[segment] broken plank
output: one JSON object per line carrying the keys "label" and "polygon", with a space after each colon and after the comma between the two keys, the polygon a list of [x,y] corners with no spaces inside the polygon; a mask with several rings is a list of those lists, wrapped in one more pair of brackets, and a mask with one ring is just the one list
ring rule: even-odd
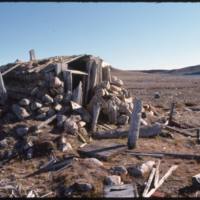
{"label": "broken plank", "polygon": [[152,195],[164,182],[172,173],[172,172],[176,170],[178,166],[177,165],[173,165],[167,172],[160,180],[156,186],[156,187],[151,189],[145,196],[142,196],[148,198],[152,196]]}
{"label": "broken plank", "polygon": [[65,71],[69,71],[73,74],[83,75],[87,76],[89,74],[78,70],[65,69]]}
{"label": "broken plank", "polygon": [[196,137],[196,135],[192,134],[185,130],[173,127],[166,125],[168,126],[164,126],[164,128],[168,130],[177,132],[185,136]]}
{"label": "broken plank", "polygon": [[104,187],[104,198],[114,198],[112,197],[116,198],[117,197],[122,198],[126,198],[130,197],[131,198],[138,197],[138,194],[136,186],[136,184],[134,188],[132,184],[125,184],[121,185],[107,186]]}
{"label": "broken plank", "polygon": [[83,156],[88,157],[94,157],[103,160],[107,161],[108,160],[114,156],[119,154],[121,152],[127,150],[126,145],[113,143],[101,143],[95,142],[97,143],[89,144],[80,149],[78,149],[78,153]]}

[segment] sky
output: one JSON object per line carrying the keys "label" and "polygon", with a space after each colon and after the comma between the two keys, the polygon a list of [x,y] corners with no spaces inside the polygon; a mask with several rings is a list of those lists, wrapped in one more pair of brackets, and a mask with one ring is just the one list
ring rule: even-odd
{"label": "sky", "polygon": [[29,49],[35,49],[36,58],[44,58],[52,56],[67,55],[92,54],[100,57],[113,66],[117,68],[133,70],[158,69],[171,69],[200,64],[200,3],[99,3],[71,3],[67,2],[63,3],[37,2],[39,3],[0,3],[0,65],[17,60],[29,61]]}

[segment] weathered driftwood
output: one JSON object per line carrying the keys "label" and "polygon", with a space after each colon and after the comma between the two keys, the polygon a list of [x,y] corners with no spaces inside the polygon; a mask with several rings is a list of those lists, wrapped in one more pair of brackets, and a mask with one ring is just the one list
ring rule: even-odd
{"label": "weathered driftwood", "polygon": [[175,102],[172,102],[171,105],[169,116],[169,125],[173,124],[172,123],[173,117],[175,106]]}
{"label": "weathered driftwood", "polygon": [[164,182],[172,173],[172,172],[176,170],[178,166],[177,165],[173,165],[167,172],[160,180],[157,184],[156,187],[151,189],[147,194],[142,197],[144,197],[148,198],[152,196],[152,195]]}
{"label": "weathered driftwood", "polygon": [[35,52],[34,49],[31,49],[29,52],[30,57],[30,61],[36,60]]}
{"label": "weathered driftwood", "polygon": [[189,159],[200,160],[200,155],[189,154],[183,153],[173,153],[157,152],[147,152],[149,153],[141,152],[133,152],[129,150],[127,151],[130,155],[137,156],[150,156],[159,158],[168,157],[183,159]]}
{"label": "weathered driftwood", "polygon": [[17,64],[13,66],[7,70],[2,73],[2,77],[3,76],[15,69],[21,65],[22,64]]}
{"label": "weathered driftwood", "polygon": [[152,170],[149,176],[149,178],[145,188],[143,192],[142,197],[145,197],[147,194],[150,188],[155,174],[156,170],[155,168],[152,168]]}
{"label": "weathered driftwood", "polygon": [[90,157],[94,157],[105,161],[111,158],[115,155],[117,155],[121,152],[125,151],[126,149],[126,145],[114,143],[109,143],[111,142],[105,143],[96,143],[98,142],[90,144],[89,144],[79,149],[78,148],[78,153],[83,156]]}
{"label": "weathered driftwood", "polygon": [[197,136],[185,130],[173,127],[169,126],[164,126],[164,128],[168,130],[177,132],[185,136],[195,137]]}
{"label": "weathered driftwood", "polygon": [[111,78],[110,67],[108,66],[104,67],[102,69],[102,79],[103,81],[107,81],[111,82]]}
{"label": "weathered driftwood", "polygon": [[82,82],[80,81],[77,87],[73,90],[72,97],[72,101],[73,101],[79,104],[80,105],[82,105],[83,94],[82,87]]}
{"label": "weathered driftwood", "polygon": [[137,140],[139,136],[140,122],[142,108],[142,104],[141,100],[135,99],[133,112],[131,116],[130,129],[129,128],[128,141],[128,148],[131,149],[135,148],[136,146]]}
{"label": "weathered driftwood", "polygon": [[63,71],[63,75],[64,83],[65,93],[70,92],[72,93],[72,75],[71,71]]}
{"label": "weathered driftwood", "polygon": [[[98,132],[94,133],[93,136],[98,139],[114,139],[126,137],[128,136],[128,131],[123,129],[116,129],[114,130],[110,130]],[[160,134],[162,129],[162,126],[158,124],[155,124],[151,126],[145,126],[140,128],[139,133],[139,137],[143,138],[147,137],[151,137],[156,136]]]}
{"label": "weathered driftwood", "polygon": [[7,92],[6,87],[5,87],[3,78],[1,72],[0,73],[0,104],[4,104],[6,100],[8,95],[7,96]]}
{"label": "weathered driftwood", "polygon": [[94,132],[96,131],[96,125],[97,125],[100,112],[101,108],[100,104],[98,102],[94,104],[93,107],[93,116],[92,120],[91,131]]}

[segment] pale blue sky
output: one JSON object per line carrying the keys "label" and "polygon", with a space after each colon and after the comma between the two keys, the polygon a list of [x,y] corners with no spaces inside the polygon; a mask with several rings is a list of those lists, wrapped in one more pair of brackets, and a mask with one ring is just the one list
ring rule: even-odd
{"label": "pale blue sky", "polygon": [[25,61],[29,59],[28,51],[34,47],[37,58],[43,58],[58,55],[91,54],[99,56],[115,67],[127,69],[168,69],[200,64],[200,3],[67,3],[0,3],[0,65],[20,59]]}

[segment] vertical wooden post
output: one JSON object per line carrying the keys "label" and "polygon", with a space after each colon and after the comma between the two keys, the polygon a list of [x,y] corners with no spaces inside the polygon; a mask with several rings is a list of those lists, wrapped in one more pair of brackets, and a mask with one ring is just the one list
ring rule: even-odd
{"label": "vertical wooden post", "polygon": [[111,82],[111,75],[110,70],[110,66],[105,66],[107,67],[102,68],[102,77],[103,81],[107,81]]}
{"label": "vertical wooden post", "polygon": [[3,78],[1,72],[0,73],[0,104],[4,104],[7,98],[7,91],[5,87]]}
{"label": "vertical wooden post", "polygon": [[171,125],[173,120],[173,115],[175,106],[175,102],[173,102],[172,101],[171,106],[169,117],[169,125]]}
{"label": "vertical wooden post", "polygon": [[55,73],[57,77],[61,72],[62,70],[62,67],[64,63],[57,63],[55,67]]}
{"label": "vertical wooden post", "polygon": [[72,73],[69,71],[63,71],[63,77],[64,81],[65,93],[68,93],[66,92],[70,93],[71,92],[72,94]]}
{"label": "vertical wooden post", "polygon": [[30,57],[30,61],[32,61],[36,60],[35,53],[34,49],[31,49],[29,52]]}
{"label": "vertical wooden post", "polygon": [[200,144],[200,129],[197,129],[197,143]]}
{"label": "vertical wooden post", "polygon": [[98,120],[101,108],[100,104],[98,102],[94,104],[93,107],[93,113],[92,124],[91,128],[92,132],[95,132],[96,131],[96,127]]}
{"label": "vertical wooden post", "polygon": [[78,86],[74,89],[72,96],[72,100],[80,105],[82,105],[82,99],[83,95],[82,88],[82,82],[80,81]]}
{"label": "vertical wooden post", "polygon": [[128,142],[127,144],[129,149],[132,149],[136,147],[137,140],[139,136],[140,123],[142,107],[142,103],[141,100],[137,99],[135,99],[134,104],[134,108],[132,113],[131,118],[130,126],[128,136]]}
{"label": "vertical wooden post", "polygon": [[91,71],[93,63],[93,61],[91,57],[87,64],[87,71],[88,75],[87,80],[86,92],[85,97],[85,102],[87,105],[88,101],[88,98],[90,89],[91,81]]}
{"label": "vertical wooden post", "polygon": [[95,61],[92,66],[90,78],[92,78],[90,80],[91,82],[90,87],[92,91],[97,84],[98,78],[98,66]]}

